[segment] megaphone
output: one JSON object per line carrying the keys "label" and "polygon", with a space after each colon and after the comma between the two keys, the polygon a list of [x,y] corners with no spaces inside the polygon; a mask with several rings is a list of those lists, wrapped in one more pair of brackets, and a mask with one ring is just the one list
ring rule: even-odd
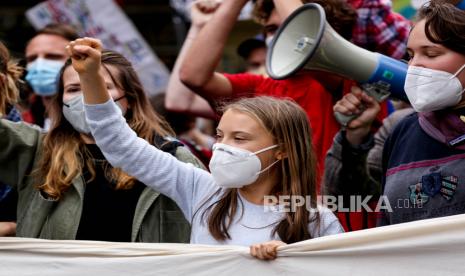
{"label": "megaphone", "polygon": [[[381,54],[372,52],[354,45],[339,35],[327,22],[324,10],[319,4],[310,3],[302,6],[293,12],[284,22],[278,30],[268,50],[266,66],[269,76],[274,79],[285,79],[303,69],[315,70],[331,72],[356,81],[361,84],[364,91],[380,102],[389,96],[409,102],[404,91],[404,85],[408,66],[404,63]],[[342,125],[346,125],[356,116],[345,116],[336,112],[336,118]]]}

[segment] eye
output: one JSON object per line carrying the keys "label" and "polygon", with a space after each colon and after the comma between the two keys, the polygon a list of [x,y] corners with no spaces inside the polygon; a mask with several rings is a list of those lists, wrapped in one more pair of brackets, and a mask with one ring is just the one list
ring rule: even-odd
{"label": "eye", "polygon": [[409,51],[407,51],[406,56],[406,60],[407,62],[411,60],[414,56],[413,52]]}
{"label": "eye", "polygon": [[81,92],[80,88],[69,88],[71,89],[67,89],[66,92],[68,93],[72,93]]}
{"label": "eye", "polygon": [[426,55],[428,58],[434,58],[439,56],[440,55],[439,53],[431,52],[427,52]]}
{"label": "eye", "polygon": [[264,27],[265,32],[269,35],[274,35],[278,28],[278,26],[274,24],[270,24],[272,25],[268,25]]}
{"label": "eye", "polygon": [[242,137],[238,136],[240,137],[235,136],[237,137],[234,137],[234,140],[239,143],[243,142],[247,140],[246,138]]}
{"label": "eye", "polygon": [[46,54],[45,57],[46,59],[53,60],[62,60],[66,58],[65,56],[61,54],[57,54],[49,53],[50,54]]}

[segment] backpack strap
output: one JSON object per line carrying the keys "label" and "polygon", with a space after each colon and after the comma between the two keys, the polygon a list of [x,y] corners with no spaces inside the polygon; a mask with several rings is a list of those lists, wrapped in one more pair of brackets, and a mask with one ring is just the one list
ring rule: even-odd
{"label": "backpack strap", "polygon": [[176,157],[176,152],[178,147],[183,146],[184,146],[180,141],[172,137],[160,137],[162,136],[156,134],[154,138],[154,145],[161,150],[170,154]]}

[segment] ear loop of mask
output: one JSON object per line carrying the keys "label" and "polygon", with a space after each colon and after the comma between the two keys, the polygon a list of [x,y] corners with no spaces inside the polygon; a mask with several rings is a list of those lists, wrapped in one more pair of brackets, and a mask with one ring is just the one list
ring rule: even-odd
{"label": "ear loop of mask", "polygon": [[[280,161],[282,160],[279,159],[277,160],[268,166],[264,169],[258,172],[257,171],[257,176],[258,175],[268,170],[269,169],[274,165]],[[265,148],[253,153],[255,155],[259,154],[268,150],[278,147],[278,145],[275,145]]]}
{"label": "ear loop of mask", "polygon": [[123,95],[118,98],[113,100],[115,102],[117,102],[126,97],[126,95]]}
{"label": "ear loop of mask", "polygon": [[282,160],[279,159],[277,160],[268,166],[264,169],[258,172],[257,171],[257,175],[258,175],[266,171],[272,167],[273,166],[280,161]]}
{"label": "ear loop of mask", "polygon": [[[117,84],[116,80],[111,72],[108,67],[104,64],[102,64],[104,69],[106,70],[112,80],[114,84],[118,87],[116,84]],[[126,94],[123,95],[116,99],[113,99],[114,102],[117,102],[122,99],[126,97]]]}
{"label": "ear loop of mask", "polygon": [[[452,79],[457,77],[465,68],[465,63],[451,78]],[[462,90],[461,93],[462,95],[465,91],[465,87],[462,86]],[[461,83],[459,79],[460,85]]]}
{"label": "ear loop of mask", "polygon": [[465,68],[465,64],[463,64],[459,69],[450,79],[454,79],[453,78],[458,76]]}

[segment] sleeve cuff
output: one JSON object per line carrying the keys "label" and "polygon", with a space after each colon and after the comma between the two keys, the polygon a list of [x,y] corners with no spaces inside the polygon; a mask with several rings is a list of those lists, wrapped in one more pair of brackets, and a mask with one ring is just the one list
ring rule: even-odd
{"label": "sleeve cuff", "polygon": [[355,146],[349,143],[346,138],[346,131],[341,131],[336,139],[344,146],[342,147],[349,149],[352,153],[357,154],[365,153],[372,149],[375,145],[374,139],[374,135],[371,133],[366,137],[364,142],[362,144],[358,145]]}

